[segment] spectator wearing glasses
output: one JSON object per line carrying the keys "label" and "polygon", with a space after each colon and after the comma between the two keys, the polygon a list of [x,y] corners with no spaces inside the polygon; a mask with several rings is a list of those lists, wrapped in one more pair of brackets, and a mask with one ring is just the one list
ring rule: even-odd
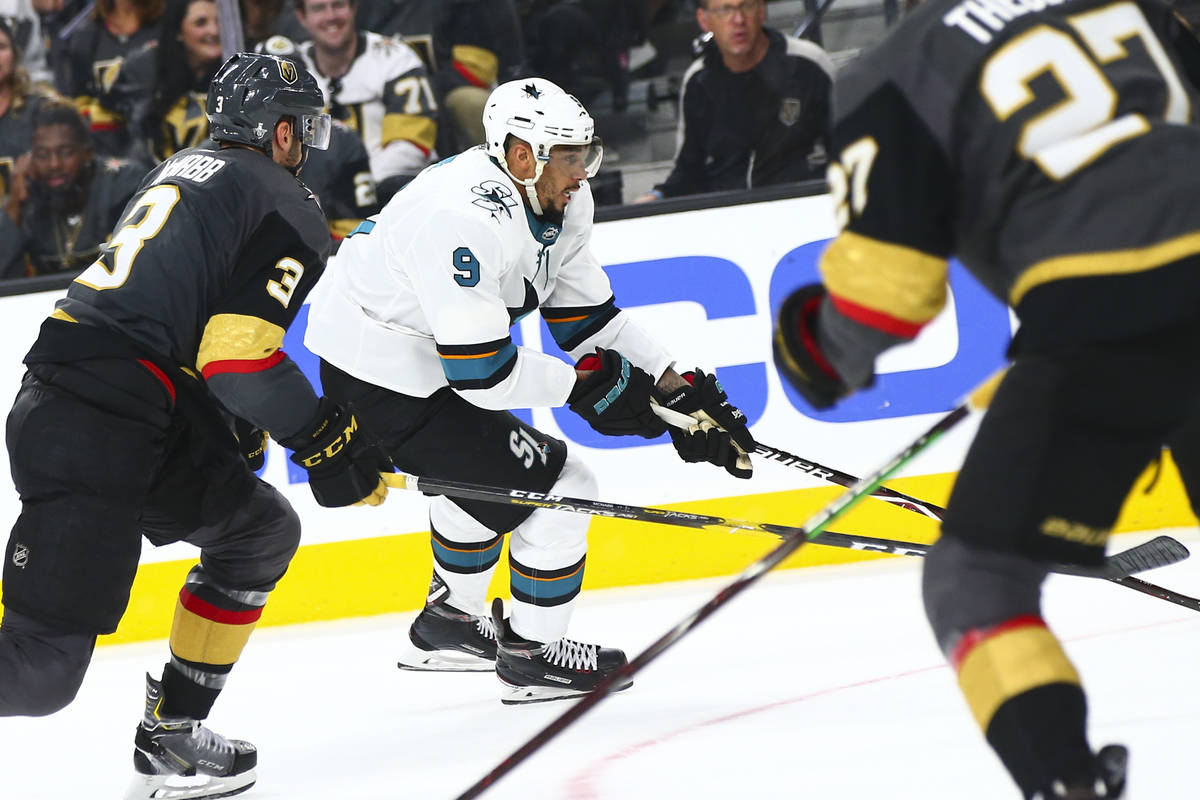
{"label": "spectator wearing glasses", "polygon": [[94,261],[130,197],[137,191],[144,170],[127,162],[97,159],[90,143],[87,126],[72,104],[53,100],[43,105],[34,117],[31,152],[17,161],[4,211],[0,216],[0,278],[12,278],[78,270]]}
{"label": "spectator wearing glasses", "polygon": [[706,35],[701,55],[684,73],[675,167],[664,182],[636,200],[642,202],[697,193],[742,189],[823,177],[834,66],[829,56],[817,45],[765,27],[766,9],[764,0],[697,0],[697,22]]}
{"label": "spectator wearing glasses", "polygon": [[296,0],[296,14],[312,41],[297,45],[283,37],[271,37],[260,49],[277,56],[298,55],[316,78],[329,104],[331,116],[356,130],[366,145],[381,204],[435,158],[438,107],[426,67],[413,50],[398,40],[355,27],[356,3],[352,0]]}

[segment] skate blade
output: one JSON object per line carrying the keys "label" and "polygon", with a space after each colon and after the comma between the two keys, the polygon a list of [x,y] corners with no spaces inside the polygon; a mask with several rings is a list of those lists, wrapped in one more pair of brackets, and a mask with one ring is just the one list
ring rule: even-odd
{"label": "skate blade", "polygon": [[124,796],[124,800],[193,800],[197,798],[222,798],[237,795],[250,789],[256,782],[256,772],[252,769],[236,775],[222,777],[203,775],[191,776],[169,775],[136,775]]}
{"label": "skate blade", "polygon": [[410,645],[400,654],[397,666],[401,669],[415,671],[451,672],[495,672],[495,660],[453,650],[444,650],[426,651]]}
{"label": "skate blade", "polygon": [[[507,705],[518,705],[547,702],[558,700],[578,699],[589,692],[555,687],[539,686],[520,686],[514,685],[500,678],[502,689],[500,699],[501,703]],[[632,679],[610,691],[617,692],[630,688],[633,684]]]}

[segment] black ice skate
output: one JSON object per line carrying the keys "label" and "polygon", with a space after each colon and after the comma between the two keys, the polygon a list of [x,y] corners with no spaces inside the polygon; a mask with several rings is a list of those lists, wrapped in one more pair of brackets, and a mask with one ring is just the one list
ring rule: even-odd
{"label": "black ice skate", "polygon": [[257,749],[248,742],[225,739],[191,718],[159,716],[158,710],[162,699],[162,685],[147,674],[145,715],[135,734],[134,764],[136,775],[125,796],[125,800],[191,800],[195,798],[221,798],[243,793],[256,782]]}
{"label": "black ice skate", "polygon": [[[591,690],[612,672],[627,663],[624,651],[583,643],[564,638],[548,643],[526,640],[517,636],[503,618],[503,602],[497,597],[492,607],[493,623],[498,635],[496,674],[505,688],[500,699],[503,704],[521,704],[576,697]],[[620,691],[632,685],[632,679],[626,677],[614,687],[612,691]]]}
{"label": "black ice skate", "polygon": [[1031,800],[1111,800],[1122,797],[1125,788],[1128,757],[1128,749],[1121,745],[1106,745],[1096,754],[1094,772],[1092,776],[1080,782],[1068,785],[1061,781],[1054,781],[1049,788],[1034,794]]}
{"label": "black ice skate", "polygon": [[495,670],[496,648],[495,630],[490,618],[483,616],[473,616],[450,605],[446,601],[449,591],[435,572],[425,606],[409,628],[410,645],[400,656],[398,666],[403,669],[426,671],[489,672]]}

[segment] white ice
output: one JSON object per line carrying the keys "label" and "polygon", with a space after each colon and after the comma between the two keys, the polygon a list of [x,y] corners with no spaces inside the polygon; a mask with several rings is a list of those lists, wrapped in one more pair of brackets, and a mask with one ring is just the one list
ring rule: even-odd
{"label": "white ice", "polygon": [[[690,798],[815,798],[821,800],[1013,800],[1018,794],[976,729],[925,624],[919,596],[919,559],[896,559],[877,563],[800,570],[770,575],[721,610],[639,674],[633,688],[606,699],[483,795],[487,798],[592,800]],[[395,656],[411,615],[401,614],[347,621],[257,631],[209,720],[214,730],[256,742],[260,752],[259,781],[246,800],[454,798],[568,707],[562,702],[508,708],[498,703],[496,678],[489,674],[421,674],[396,670]],[[1200,660],[1200,614],[1105,581],[1054,576],[1047,584],[1044,610],[1090,689],[1092,746],[1117,741],[1132,748],[1130,800],[1180,800],[1200,796],[1195,741],[1200,732],[1200,699],[1195,672]],[[119,798],[131,773],[131,739],[142,701],[142,673],[161,669],[165,642],[100,648],[76,702],[52,717],[0,719],[0,797],[9,800]],[[727,579],[584,593],[571,629],[577,638],[623,647],[633,656],[710,598]],[[1190,530],[1171,531],[1198,554],[1185,563],[1143,574],[1144,579],[1193,595],[1200,594],[1200,537]],[[1123,535],[1115,545],[1128,547],[1141,539]]]}

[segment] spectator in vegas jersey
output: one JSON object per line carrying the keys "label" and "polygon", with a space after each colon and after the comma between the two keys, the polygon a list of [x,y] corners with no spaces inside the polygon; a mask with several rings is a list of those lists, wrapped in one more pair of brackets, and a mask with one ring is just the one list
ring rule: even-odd
{"label": "spectator in vegas jersey", "polygon": [[265,430],[294,452],[292,460],[307,471],[313,496],[324,506],[380,503],[388,491],[379,473],[392,467],[362,435],[352,414],[318,396],[293,361],[280,349],[285,332],[323,269],[330,242],[323,217],[307,188],[295,178],[307,147],[323,148],[329,137],[323,97],[313,78],[294,61],[236,53],[215,77],[209,93],[210,128],[222,149],[181,151],[147,175],[99,259],[75,280],[42,326],[25,360],[27,371],[6,426],[12,475],[23,506],[8,541],[3,574],[3,619],[0,623],[0,716],[51,714],[70,703],[81,685],[98,634],[113,632],[124,612],[145,536],[154,546],[183,540],[200,548],[200,563],[191,570],[179,595],[161,680],[147,676],[144,711],[134,737],[135,778],[126,799],[228,797],[254,784],[257,752],[249,742],[225,739],[203,724],[300,540],[300,521],[285,499],[250,470],[261,463]]}
{"label": "spectator in vegas jersey", "polygon": [[432,76],[436,96],[442,111],[439,128],[445,152],[456,152],[484,141],[482,122],[484,102],[496,84],[526,75],[522,29],[513,0],[406,0],[402,2],[364,2],[359,4],[357,21],[360,28],[401,38],[418,52]]}
{"label": "spectator in vegas jersey", "polygon": [[98,103],[99,96],[110,89],[124,58],[158,40],[160,19],[164,10],[164,0],[97,0],[90,16],[72,32],[55,67],[55,85],[60,93],[72,99],[88,120],[93,132],[102,133],[119,127],[120,123]]}
{"label": "spectator in vegas jersey", "polygon": [[312,39],[298,46],[278,36],[266,41],[263,51],[278,54],[298,53],[319,82],[330,105],[330,114],[359,132],[370,155],[372,173],[377,185],[381,203],[434,159],[437,134],[437,105],[426,68],[412,49],[390,37],[354,28],[355,4],[352,0],[298,0],[295,12]]}
{"label": "spectator in vegas jersey", "polygon": [[834,67],[828,55],[818,46],[765,27],[766,11],[764,0],[698,0],[697,19],[702,30],[711,35],[698,58],[683,75],[675,166],[664,182],[639,198],[638,202],[699,193],[743,189],[823,177]]}
{"label": "spectator in vegas jersey", "polygon": [[304,170],[304,181],[317,198],[328,222],[335,252],[343,239],[366,218],[378,212],[379,208],[374,180],[370,171],[369,158],[364,145],[356,133],[342,123],[334,121],[331,127],[330,145],[325,151],[310,151]]}
{"label": "spectator in vegas jersey", "polygon": [[29,152],[31,146],[33,118],[40,106],[52,97],[52,92],[32,85],[28,74],[22,65],[21,50],[17,45],[8,21],[0,16],[0,198],[7,196],[11,174],[17,159]]}
{"label": "spectator in vegas jersey", "polygon": [[1200,315],[1200,171],[1179,166],[1200,163],[1200,42],[1158,0],[1110,0],[1005,6],[931,0],[918,7],[880,46],[839,75],[829,182],[841,231],[819,262],[823,283],[799,288],[781,304],[775,346],[780,371],[817,409],[870,382],[879,353],[915,337],[946,303],[947,260],[953,255],[1021,321],[1004,375],[955,481],[939,539],[924,561],[923,594],[933,634],[952,667],[972,715],[1027,800],[1116,798],[1122,795],[1127,749],[1113,744],[1093,753],[1087,738],[1087,700],[1079,673],[1041,615],[1040,589],[1051,563],[1097,565],[1134,479],[1169,445],[1194,508],[1200,508]]}
{"label": "spectator in vegas jersey", "polygon": [[[589,249],[593,207],[587,180],[598,169],[602,151],[591,118],[577,100],[543,78],[504,83],[491,93],[484,120],[487,142],[426,170],[346,239],[311,306],[305,344],[321,358],[321,382],[329,396],[353,403],[365,427],[377,435],[398,466],[420,475],[580,497],[595,497],[595,476],[563,442],[524,423],[507,409],[568,405],[601,434],[658,437],[666,428],[651,409],[652,392],[660,403],[705,420],[671,436],[683,460],[717,463],[737,477],[749,478],[753,442],[741,412],[729,404],[716,378],[698,370],[680,377],[663,347],[616,306],[608,278]],[[434,573],[426,606],[410,629],[411,647],[402,657],[401,665],[420,670],[494,670],[504,685],[503,702],[520,703],[579,695],[626,661],[622,651],[564,638],[584,572],[587,519],[543,510],[437,497],[430,504]],[[579,366],[512,342],[509,328],[538,307],[557,342]],[[505,622],[501,608],[488,615],[485,595],[509,531],[512,616]]]}
{"label": "spectator in vegas jersey", "polygon": [[4,214],[0,216],[0,278],[23,277],[80,270],[94,262],[126,204],[139,185],[145,169],[128,162],[95,157],[85,123],[72,105],[48,100],[39,107],[33,122],[31,151],[16,162]]}
{"label": "spectator in vegas jersey", "polygon": [[160,25],[165,34],[157,44],[127,57],[119,67],[110,89],[102,94],[98,101],[118,127],[119,135],[108,139],[109,145],[122,155],[147,162],[148,166],[159,163],[179,151],[199,145],[209,137],[205,108],[207,87],[221,63],[222,49],[218,24],[218,6],[214,0],[169,0]]}

